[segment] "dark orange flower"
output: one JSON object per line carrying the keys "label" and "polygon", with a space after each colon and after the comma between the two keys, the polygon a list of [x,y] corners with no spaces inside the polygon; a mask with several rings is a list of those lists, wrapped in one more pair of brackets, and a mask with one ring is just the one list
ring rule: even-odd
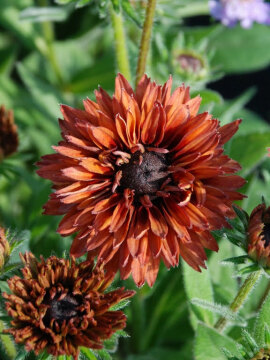
{"label": "dark orange flower", "polygon": [[18,137],[17,128],[14,122],[13,112],[11,111],[6,112],[5,107],[1,105],[0,110],[0,159],[8,156],[16,152],[18,145]]}
{"label": "dark orange flower", "polygon": [[201,98],[197,97],[190,99],[189,90],[184,85],[178,88],[171,94],[172,77],[162,86],[158,85],[145,76],[141,80],[135,93],[122,75],[116,77],[115,92],[112,98],[101,88],[96,93],[96,103],[89,99],[84,101],[85,110],[79,110],[63,105],[61,109],[64,117],[60,122],[63,140],[54,148],[58,154],[44,156],[40,164],[39,175],[53,181],[55,190],[45,207],[45,214],[64,215],[57,231],[64,237],[78,231],[71,248],[71,255],[80,256],[87,251],[98,256],[98,262],[104,262],[108,271],[113,274],[120,268],[121,278],[125,279],[132,273],[135,283],[140,286],[146,281],[152,286],[155,281],[161,258],[167,267],[177,266],[180,254],[188,264],[198,271],[205,266],[205,247],[217,251],[218,247],[210,231],[227,225],[225,217],[231,218],[235,216],[232,206],[232,201],[242,199],[243,196],[235,191],[245,183],[240,176],[228,175],[241,169],[239,164],[223,154],[223,145],[231,138],[238,128],[240,120],[220,127],[219,122],[208,113],[198,114]]}
{"label": "dark orange flower", "polygon": [[0,227],[0,270],[2,269],[8,258],[10,254],[10,246],[5,234],[5,230],[4,229]]}
{"label": "dark orange flower", "polygon": [[131,297],[134,293],[133,291],[126,291],[122,288],[109,292],[103,293],[109,283],[108,279],[101,268],[94,266],[91,260],[83,262],[77,265],[74,260],[60,259],[52,255],[46,262],[42,257],[40,263],[30,252],[21,257],[26,266],[22,269],[23,279],[15,275],[8,282],[12,294],[2,294],[7,299],[6,306],[8,313],[12,318],[12,328],[4,331],[13,335],[17,343],[24,344],[27,351],[33,351],[37,354],[45,349],[50,354],[57,356],[62,354],[71,355],[78,360],[79,346],[84,346],[94,349],[101,349],[103,340],[107,339],[118,330],[123,329],[126,324],[126,317],[122,311],[109,311],[110,307],[127,298]]}
{"label": "dark orange flower", "polygon": [[270,267],[270,206],[266,210],[266,206],[264,203],[257,206],[252,212],[250,216],[248,228],[248,253],[250,257],[257,261],[263,266]]}

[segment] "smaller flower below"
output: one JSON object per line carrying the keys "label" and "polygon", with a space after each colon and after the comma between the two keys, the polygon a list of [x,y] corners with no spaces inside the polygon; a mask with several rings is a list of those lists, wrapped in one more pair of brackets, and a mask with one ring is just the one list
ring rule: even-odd
{"label": "smaller flower below", "polygon": [[222,24],[229,27],[234,27],[239,21],[242,28],[249,28],[253,25],[253,21],[261,24],[270,25],[270,5],[262,0],[210,0],[209,3],[210,13],[215,19],[220,20]]}
{"label": "smaller flower below", "polygon": [[3,268],[9,257],[10,253],[10,246],[8,241],[6,238],[4,229],[0,227],[0,270]]}
{"label": "smaller flower below", "polygon": [[93,349],[102,349],[103,341],[111,337],[116,331],[124,328],[126,324],[126,317],[122,311],[110,311],[110,307],[134,295],[134,291],[125,291],[121,288],[108,292],[103,292],[112,280],[106,276],[102,267],[94,267],[93,260],[88,260],[76,265],[74,259],[62,259],[52,256],[45,261],[42,257],[39,263],[32,253],[27,253],[21,257],[25,265],[22,270],[23,278],[16,276],[7,281],[12,294],[3,293],[6,300],[6,308],[9,315],[12,319],[11,323],[12,327],[3,331],[14,336],[16,343],[24,344],[27,351],[33,350],[37,355],[44,350],[55,356],[64,355],[71,355],[77,360],[79,353],[79,346],[84,346]]}
{"label": "smaller flower below", "polygon": [[4,106],[1,106],[0,109],[0,160],[12,154],[17,151],[18,145],[18,138],[17,127],[14,122],[13,112],[11,111],[6,111]]}
{"label": "smaller flower below", "polygon": [[263,267],[270,267],[270,206],[266,210],[266,206],[263,202],[255,208],[252,212],[250,216],[248,228],[248,253],[250,257],[254,260],[258,261]]}

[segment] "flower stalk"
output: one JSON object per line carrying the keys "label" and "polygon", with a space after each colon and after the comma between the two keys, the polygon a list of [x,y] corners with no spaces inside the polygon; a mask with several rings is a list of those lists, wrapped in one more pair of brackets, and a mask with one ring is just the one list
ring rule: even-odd
{"label": "flower stalk", "polygon": [[146,11],[146,15],[142,32],[141,42],[140,45],[140,49],[137,67],[136,76],[136,86],[137,86],[139,82],[145,71],[148,52],[150,44],[151,35],[156,5],[156,0],[148,0],[148,3]]}
{"label": "flower stalk", "polygon": [[[231,304],[229,308],[233,313],[237,313],[253,290],[257,282],[261,276],[263,272],[263,270],[258,270],[260,271],[253,272],[249,275],[243,284],[240,288],[235,298]],[[227,320],[225,317],[221,317],[216,323],[214,327],[217,331],[222,332],[227,324]]]}
{"label": "flower stalk", "polygon": [[114,32],[114,36],[116,56],[117,61],[118,69],[125,77],[126,78],[130,81],[131,79],[131,74],[129,62],[128,58],[128,54],[125,35],[124,27],[123,22],[123,18],[121,13],[121,9],[118,14],[114,10],[112,5],[110,5],[110,13],[112,25]]}
{"label": "flower stalk", "polygon": [[[60,85],[63,84],[63,79],[60,66],[59,65],[55,54],[54,47],[54,31],[52,23],[49,21],[45,21],[41,23],[43,33],[45,41],[46,41],[46,50],[41,47],[40,48],[41,51],[44,52],[44,56],[46,56],[52,67],[55,73],[57,80]],[[42,8],[43,7],[47,6],[47,0],[39,0],[39,4]]]}

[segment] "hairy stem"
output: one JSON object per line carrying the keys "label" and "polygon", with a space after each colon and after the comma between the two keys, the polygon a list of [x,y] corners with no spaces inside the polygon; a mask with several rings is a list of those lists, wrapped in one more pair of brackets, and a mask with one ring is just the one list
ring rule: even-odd
{"label": "hairy stem", "polygon": [[112,25],[114,32],[114,36],[116,56],[117,61],[118,69],[125,77],[129,82],[131,79],[131,75],[128,57],[128,52],[127,50],[125,34],[123,22],[123,18],[121,12],[117,13],[114,10],[112,5],[110,5],[110,13]]}
{"label": "hairy stem", "polygon": [[[260,271],[253,272],[250,274],[240,288],[235,298],[231,304],[229,308],[233,313],[237,313],[238,311],[242,306],[249,295],[253,290],[255,285],[261,276],[263,271],[259,270]],[[221,333],[227,324],[227,320],[225,317],[221,317],[217,322],[215,325],[215,329],[217,329]]]}
{"label": "hairy stem", "polygon": [[150,44],[152,28],[153,24],[155,10],[156,4],[156,0],[148,0],[145,19],[141,38],[139,55],[136,74],[136,85],[138,85],[138,83],[145,72],[147,57]]}

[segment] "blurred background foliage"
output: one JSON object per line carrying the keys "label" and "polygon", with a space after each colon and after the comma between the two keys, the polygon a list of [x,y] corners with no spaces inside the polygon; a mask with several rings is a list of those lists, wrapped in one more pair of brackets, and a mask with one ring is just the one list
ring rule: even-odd
{"label": "blurred background foliage", "polygon": [[[0,222],[4,226],[18,232],[27,230],[29,240],[24,247],[39,255],[49,256],[52,252],[60,255],[69,248],[72,239],[62,238],[55,232],[59,218],[42,215],[42,208],[50,192],[50,183],[37,176],[35,162],[43,155],[52,152],[51,146],[60,140],[57,118],[60,117],[59,104],[64,103],[81,108],[83,99],[87,97],[94,98],[93,91],[100,85],[112,94],[114,87],[114,80],[117,69],[114,53],[114,39],[110,14],[122,7],[132,74],[134,80],[141,28],[145,6],[145,0],[55,0],[0,0],[0,104],[4,104],[7,109],[13,109],[19,132],[20,145],[18,153],[0,163]],[[192,95],[200,94],[203,98],[201,111],[208,110],[224,124],[239,117],[243,119],[240,129],[226,149],[227,153],[242,165],[241,175],[248,180],[243,191],[247,196],[240,205],[249,213],[261,200],[262,195],[270,202],[270,160],[266,158],[266,149],[270,144],[270,126],[267,111],[260,110],[260,115],[246,107],[257,92],[256,86],[252,86],[234,98],[227,99],[223,97],[222,89],[218,92],[214,90],[216,81],[233,74],[242,74],[242,79],[269,66],[270,60],[270,27],[256,24],[248,31],[239,27],[228,29],[210,19],[207,0],[158,0],[151,49],[146,73],[157,81],[163,83],[172,73],[175,87],[184,82],[191,86]],[[235,341],[241,337],[240,326],[252,324],[269,280],[262,278],[256,290],[256,296],[250,297],[240,313],[240,318],[232,319],[226,336],[221,336],[208,326],[214,324],[218,314],[191,301],[195,298],[212,303],[216,302],[225,306],[229,304],[239,288],[241,281],[234,266],[220,265],[221,260],[238,254],[236,249],[221,236],[219,254],[209,254],[208,270],[199,274],[184,264],[169,271],[162,267],[155,286],[151,289],[145,286],[139,290],[127,310],[129,339],[121,340],[119,348],[112,358],[132,360],[191,360],[227,359],[221,349],[225,347],[235,348]],[[269,97],[269,85],[259,95]],[[124,283],[127,288],[135,288],[131,280]]]}

